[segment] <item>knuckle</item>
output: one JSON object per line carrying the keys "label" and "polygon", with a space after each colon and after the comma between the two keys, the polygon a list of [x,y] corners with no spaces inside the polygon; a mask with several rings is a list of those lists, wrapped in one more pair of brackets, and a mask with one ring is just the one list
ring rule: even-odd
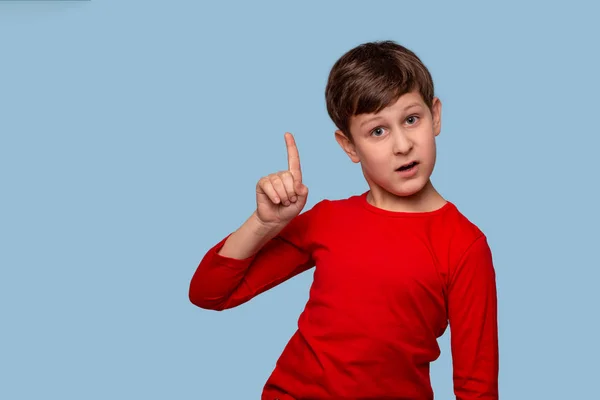
{"label": "knuckle", "polygon": [[272,178],[271,181],[273,185],[278,186],[282,185],[282,181],[280,177],[276,176]]}

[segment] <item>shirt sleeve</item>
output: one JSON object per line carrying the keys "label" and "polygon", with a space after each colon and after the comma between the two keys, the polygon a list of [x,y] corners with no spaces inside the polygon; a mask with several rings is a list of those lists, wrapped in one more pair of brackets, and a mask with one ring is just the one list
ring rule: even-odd
{"label": "shirt sleeve", "polygon": [[497,300],[496,278],[491,251],[485,236],[480,236],[468,249],[450,277],[448,293],[448,313],[453,370],[454,392],[457,400],[495,400],[499,399],[498,388],[499,358],[498,343]]}
{"label": "shirt sleeve", "polygon": [[223,256],[217,253],[230,235],[224,238],[207,252],[199,264],[191,280],[189,292],[190,301],[198,307],[220,311],[240,305],[275,286],[313,267],[314,263],[312,256],[311,233],[315,228],[315,223],[321,203],[316,204],[313,208],[298,215],[276,236],[268,242],[254,255],[245,259],[236,259]]}

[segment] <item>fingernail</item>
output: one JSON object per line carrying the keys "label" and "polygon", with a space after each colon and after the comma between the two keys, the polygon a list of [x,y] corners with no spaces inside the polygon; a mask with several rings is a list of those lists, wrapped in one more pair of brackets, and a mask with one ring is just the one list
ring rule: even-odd
{"label": "fingernail", "polygon": [[290,204],[290,202],[286,200],[284,203],[285,206],[289,206]]}
{"label": "fingernail", "polygon": [[292,202],[295,202],[297,200],[297,196],[292,196],[291,199]]}

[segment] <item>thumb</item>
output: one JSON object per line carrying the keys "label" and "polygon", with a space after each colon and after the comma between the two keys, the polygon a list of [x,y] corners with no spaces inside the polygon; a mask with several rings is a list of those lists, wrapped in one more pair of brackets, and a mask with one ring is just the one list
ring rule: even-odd
{"label": "thumb", "polygon": [[295,190],[298,195],[302,197],[306,197],[308,194],[308,188],[302,183],[298,182],[296,185],[296,186]]}

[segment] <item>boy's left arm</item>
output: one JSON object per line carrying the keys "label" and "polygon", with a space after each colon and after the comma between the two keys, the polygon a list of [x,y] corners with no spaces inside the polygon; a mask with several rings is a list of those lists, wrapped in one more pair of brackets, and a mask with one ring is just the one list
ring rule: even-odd
{"label": "boy's left arm", "polygon": [[498,342],[497,302],[496,277],[491,252],[486,238],[483,234],[469,247],[450,277],[448,289],[448,317],[450,329],[450,338],[453,368],[453,377],[454,391],[457,400],[498,400],[499,355]]}

